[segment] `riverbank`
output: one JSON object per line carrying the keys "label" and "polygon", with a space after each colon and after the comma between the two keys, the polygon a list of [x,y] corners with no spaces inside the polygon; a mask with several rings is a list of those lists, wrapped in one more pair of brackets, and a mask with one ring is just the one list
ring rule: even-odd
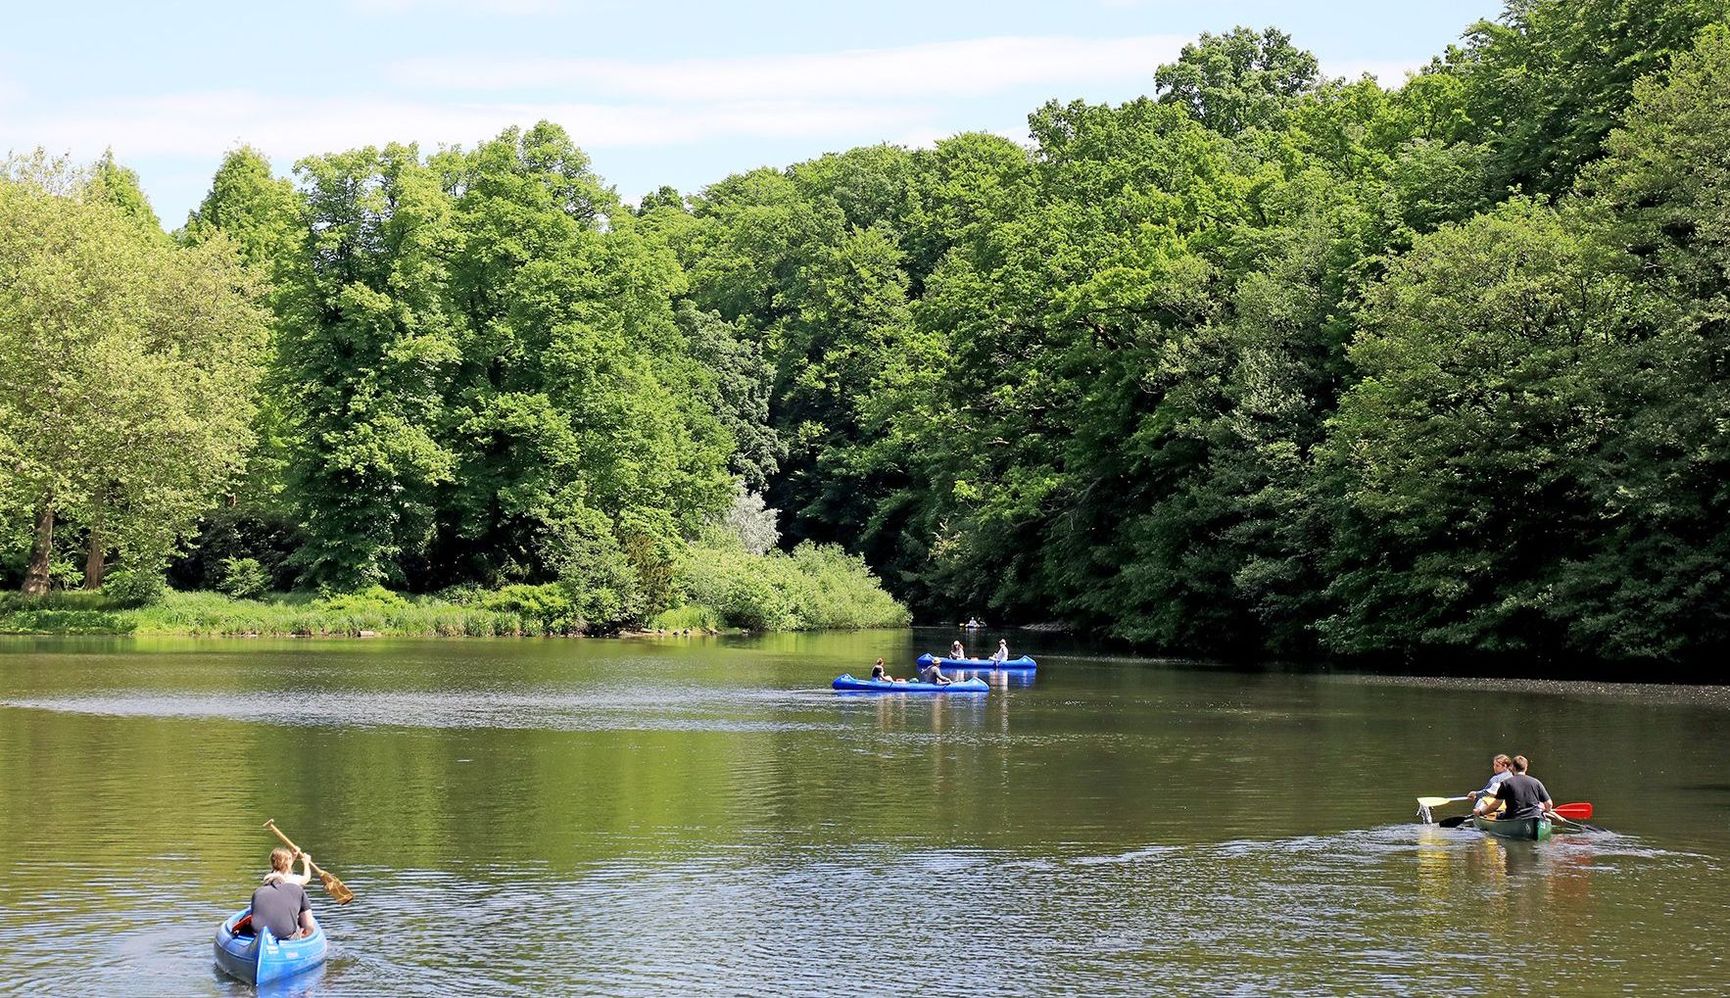
{"label": "riverbank", "polygon": [[34,599],[10,593],[0,598],[0,635],[157,635],[295,637],[451,637],[608,636],[663,633],[717,633],[736,630],[815,630],[905,626],[907,620],[900,604],[867,602],[850,605],[848,613],[826,612],[816,599],[792,605],[778,598],[779,613],[767,615],[742,605],[685,603],[623,628],[597,628],[584,618],[580,605],[558,586],[516,586],[457,594],[457,599],[401,594],[379,588],[356,594],[320,596],[304,593],[280,593],[247,600],[213,592],[166,591],[149,606],[118,607],[102,592],[61,592]]}

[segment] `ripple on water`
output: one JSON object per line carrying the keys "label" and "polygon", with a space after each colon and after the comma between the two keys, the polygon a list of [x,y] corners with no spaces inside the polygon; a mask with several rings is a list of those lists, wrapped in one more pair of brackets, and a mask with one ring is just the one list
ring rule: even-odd
{"label": "ripple on water", "polygon": [[789,719],[773,708],[785,702],[785,697],[740,697],[718,695],[712,688],[650,687],[568,693],[466,692],[460,695],[425,693],[320,692],[200,695],[136,693],[17,699],[0,702],[0,707],[119,717],[213,719],[300,726],[525,729],[567,731],[639,730],[742,732],[836,730],[840,723]]}
{"label": "ripple on water", "polygon": [[[435,869],[358,867],[343,873],[363,900],[345,909],[317,902],[336,949],[320,984],[334,993],[542,994],[546,993],[681,994],[954,993],[1018,995],[1073,993],[1138,996],[1203,973],[1210,992],[1365,990],[1416,993],[1448,987],[1478,964],[1486,941],[1480,911],[1488,882],[1473,864],[1504,851],[1501,844],[1461,835],[1432,842],[1412,825],[1333,835],[1170,845],[1053,858],[966,847],[939,849],[898,842],[875,849],[793,846],[719,848],[677,861],[598,861],[559,871],[542,864]],[[0,929],[23,960],[8,976],[38,992],[125,990],[147,973],[180,994],[225,990],[209,973],[209,937],[226,906],[185,885],[174,862],[123,875],[92,863],[41,870],[17,863],[0,904]],[[1705,860],[1627,842],[1557,842],[1627,876],[1653,864],[1697,870]],[[1412,893],[1439,847],[1447,870],[1432,898]],[[19,887],[41,876],[71,889],[27,903]],[[118,909],[141,913],[131,925],[85,914]],[[1293,947],[1333,953],[1327,974]],[[1584,872],[1558,856],[1546,876]],[[57,955],[70,951],[90,957],[72,969]]]}

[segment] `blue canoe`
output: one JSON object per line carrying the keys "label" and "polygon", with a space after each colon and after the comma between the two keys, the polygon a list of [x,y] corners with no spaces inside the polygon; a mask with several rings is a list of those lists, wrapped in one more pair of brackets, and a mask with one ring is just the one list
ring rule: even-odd
{"label": "blue canoe", "polygon": [[224,920],[217,930],[214,944],[215,960],[221,970],[248,983],[262,985],[287,979],[322,965],[327,957],[327,938],[321,925],[311,937],[279,942],[267,929],[256,933],[252,929],[249,907]]}
{"label": "blue canoe", "polygon": [[937,684],[911,681],[899,682],[855,678],[849,674],[844,674],[833,681],[832,686],[836,691],[860,692],[937,693],[989,693],[990,687],[983,679],[960,680],[947,684]]}
{"label": "blue canoe", "polygon": [[922,667],[935,663],[944,670],[967,670],[1029,672],[1037,670],[1037,663],[1032,659],[1024,655],[1019,658],[998,662],[988,659],[964,658],[960,659],[941,657],[923,654],[916,661]]}

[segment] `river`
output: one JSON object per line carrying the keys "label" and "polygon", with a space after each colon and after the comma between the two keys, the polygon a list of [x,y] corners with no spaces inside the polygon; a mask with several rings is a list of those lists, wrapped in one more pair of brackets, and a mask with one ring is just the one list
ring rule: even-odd
{"label": "river", "polygon": [[[219,919],[244,905],[274,842],[259,826],[272,817],[357,894],[340,909],[312,885],[333,955],[293,991],[333,995],[751,994],[1334,994],[1722,992],[1730,988],[1730,688],[1383,676],[1136,659],[1009,633],[1012,650],[1040,658],[1037,678],[978,697],[834,695],[827,682],[882,655],[903,675],[917,651],[948,646],[953,630],[727,638],[394,641],[0,639],[0,993],[248,994],[213,969],[210,938]],[[1509,843],[1414,822],[1416,796],[1458,794],[1483,783],[1495,751],[1523,752],[1559,801],[1592,801],[1602,832]]]}

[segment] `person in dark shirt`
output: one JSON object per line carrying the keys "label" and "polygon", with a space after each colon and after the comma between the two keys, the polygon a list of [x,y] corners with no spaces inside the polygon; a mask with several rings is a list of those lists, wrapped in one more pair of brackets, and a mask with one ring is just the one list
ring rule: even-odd
{"label": "person in dark shirt", "polygon": [[893,682],[894,678],[886,673],[884,658],[878,658],[872,668],[870,676],[872,680],[886,681]]}
{"label": "person in dark shirt", "polygon": [[1505,803],[1505,810],[1497,817],[1502,820],[1517,820],[1553,816],[1554,806],[1549,793],[1541,782],[1527,773],[1529,762],[1526,757],[1517,755],[1512,760],[1511,775],[1501,782],[1494,792],[1494,798]]}
{"label": "person in dark shirt", "polygon": [[921,681],[931,684],[940,685],[949,685],[952,681],[942,673],[941,668],[937,662],[933,661],[921,671],[920,677]]}
{"label": "person in dark shirt", "polygon": [[272,868],[261,886],[254,891],[251,904],[252,923],[255,933],[267,928],[279,940],[302,938],[311,935],[318,930],[304,886],[311,878],[311,859],[308,853],[297,854],[303,867],[300,875],[290,872],[296,854],[286,848],[278,847],[269,855]]}

